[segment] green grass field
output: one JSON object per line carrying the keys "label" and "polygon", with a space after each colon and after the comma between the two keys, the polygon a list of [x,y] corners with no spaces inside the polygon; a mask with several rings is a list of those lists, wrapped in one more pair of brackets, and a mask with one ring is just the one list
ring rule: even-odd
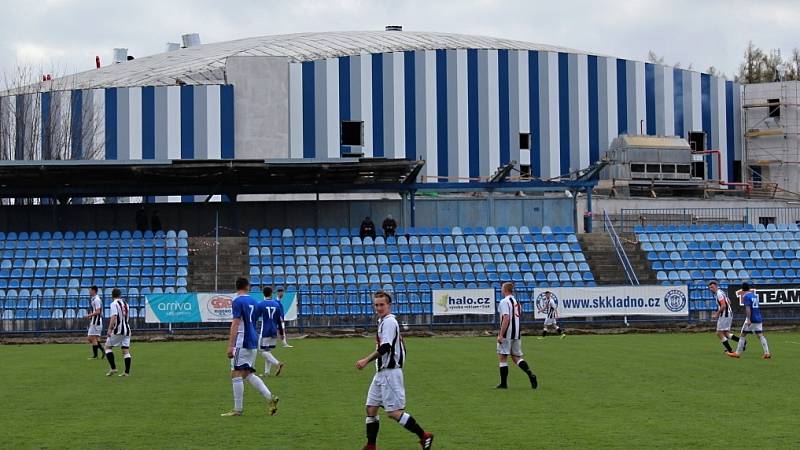
{"label": "green grass field", "polygon": [[[587,336],[571,336],[566,339],[525,337],[523,347],[541,382],[539,390],[531,390],[522,371],[512,367],[508,391],[496,391],[497,369],[493,338],[409,338],[406,377],[408,409],[426,430],[436,433],[435,448],[458,449],[569,448],[795,448],[800,446],[797,411],[800,406],[800,333],[768,333],[774,359],[762,360],[758,340],[751,340],[742,360],[727,359],[712,333]],[[283,375],[266,379],[270,389],[281,397],[278,416],[268,417],[264,400],[246,383],[244,417],[222,418],[218,415],[232,408],[232,397],[224,342],[165,342],[133,344],[132,378],[105,377],[106,362],[87,360],[89,345],[46,345],[0,346],[1,413],[0,418],[0,448],[78,448],[82,449],[187,448],[356,449],[364,445],[364,400],[373,370],[355,371],[354,362],[373,349],[373,338],[366,338],[294,340],[295,349],[278,349],[276,355],[288,364]],[[378,447],[385,449],[417,449],[416,437],[383,415]]]}

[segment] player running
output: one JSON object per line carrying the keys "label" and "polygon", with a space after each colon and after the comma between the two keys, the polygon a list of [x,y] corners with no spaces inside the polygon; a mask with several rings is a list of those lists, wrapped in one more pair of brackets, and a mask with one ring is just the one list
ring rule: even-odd
{"label": "player running", "polygon": [[[282,300],[284,296],[284,289],[282,288],[278,288],[276,292],[276,301],[282,305]],[[288,343],[287,336],[284,330],[282,347],[287,348],[293,348],[293,346]]]}
{"label": "player running", "polygon": [[279,331],[285,341],[284,314],[283,309],[281,304],[272,298],[272,287],[265,287],[263,290],[264,300],[258,304],[258,312],[261,319],[261,354],[265,360],[264,377],[269,376],[272,366],[277,367],[275,376],[280,376],[285,363],[279,361],[271,352],[276,346]]}
{"label": "player running", "polygon": [[758,336],[764,352],[763,359],[770,359],[771,355],[766,337],[763,334],[763,323],[759,305],[759,299],[755,292],[751,291],[751,286],[746,282],[742,283],[741,290],[737,291],[737,295],[741,298],[746,310],[746,317],[741,332],[736,352],[726,352],[727,355],[734,358],[739,358],[745,347],[746,341],[746,335],[749,333],[754,333]]}
{"label": "player running", "polygon": [[545,314],[544,324],[541,339],[545,338],[547,335],[549,327],[553,327],[563,340],[566,336],[564,330],[558,326],[557,322],[558,314],[558,306],[550,291],[545,291],[545,297],[542,306],[538,311]]}
{"label": "player running", "polygon": [[121,290],[116,288],[112,290],[112,302],[110,308],[110,316],[108,332],[108,336],[105,345],[105,352],[110,368],[106,375],[113,376],[117,371],[113,347],[121,346],[124,359],[125,371],[118,376],[127,378],[130,374],[131,361],[130,346],[131,330],[128,323],[129,311],[128,305],[121,297]]}
{"label": "player running", "polygon": [[88,337],[88,341],[92,347],[93,356],[87,359],[97,359],[99,351],[102,358],[105,358],[105,353],[103,347],[99,342],[99,338],[102,332],[102,318],[103,308],[102,301],[99,296],[97,286],[91,286],[89,291],[91,298],[91,304],[92,312],[85,316],[85,318],[90,320],[87,333]]}
{"label": "player running", "polygon": [[528,375],[532,388],[536,389],[538,385],[537,377],[532,371],[526,361],[522,358],[520,321],[521,311],[520,303],[513,297],[514,285],[510,281],[502,284],[502,293],[505,297],[500,301],[499,312],[501,320],[501,325],[497,340],[497,352],[499,361],[500,383],[496,387],[500,389],[507,389],[508,360],[509,354],[514,362]]}
{"label": "player running", "polygon": [[241,277],[236,280],[236,296],[232,303],[232,313],[233,319],[230,327],[227,356],[231,361],[231,377],[234,400],[234,409],[220,415],[224,417],[241,416],[243,412],[244,379],[245,379],[262,394],[269,403],[269,415],[276,415],[277,409],[278,397],[273,395],[261,379],[254,375],[254,366],[258,345],[258,335],[255,328],[258,304],[249,294],[250,284],[246,278]]}
{"label": "player running", "polygon": [[375,450],[379,427],[379,418],[378,413],[379,407],[383,407],[387,415],[398,422],[411,432],[416,434],[420,440],[420,444],[423,449],[431,449],[434,435],[424,431],[412,416],[405,411],[405,396],[404,379],[402,369],[405,362],[405,349],[398,322],[391,312],[391,297],[387,292],[377,291],[373,297],[373,305],[379,317],[376,339],[376,351],[356,362],[356,368],[360,370],[372,361],[376,360],[377,371],[374,376],[368,392],[366,404],[366,425],[367,443],[362,450]]}
{"label": "player running", "polygon": [[733,316],[730,301],[724,290],[720,289],[716,281],[712,281],[707,285],[714,296],[718,304],[718,310],[712,314],[712,318],[717,320],[716,333],[727,352],[733,352],[728,339],[739,342],[739,337],[735,335],[730,331],[731,329]]}

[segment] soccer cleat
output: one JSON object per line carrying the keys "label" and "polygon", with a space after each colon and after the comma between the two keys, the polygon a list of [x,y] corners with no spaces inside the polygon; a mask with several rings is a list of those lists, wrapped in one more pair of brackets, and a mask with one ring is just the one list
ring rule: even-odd
{"label": "soccer cleat", "polygon": [[564,333],[563,332],[560,336],[560,339],[565,339],[567,335]]}
{"label": "soccer cleat", "polygon": [[499,384],[494,388],[499,389],[506,389],[509,387],[505,384]]}
{"label": "soccer cleat", "polygon": [[95,360],[99,358],[96,357],[87,357],[87,360]]}
{"label": "soccer cleat", "polygon": [[269,402],[269,412],[270,416],[273,416],[277,414],[277,406],[279,399],[278,397],[273,395],[271,400]]}
{"label": "soccer cleat", "polygon": [[763,354],[762,358],[765,359],[771,359],[771,353],[767,353]]}
{"label": "soccer cleat", "polygon": [[544,337],[537,337],[537,340],[543,340],[546,338]]}
{"label": "soccer cleat", "polygon": [[123,372],[118,375],[118,377],[128,377],[131,375],[128,373]]}
{"label": "soccer cleat", "polygon": [[434,437],[433,433],[425,432],[420,442],[421,447],[423,450],[427,450],[432,448],[432,444]]}
{"label": "soccer cleat", "polygon": [[116,369],[112,369],[107,372],[106,376],[112,376],[117,373],[117,371]]}
{"label": "soccer cleat", "polygon": [[733,358],[740,358],[740,355],[738,353],[734,352],[725,352],[726,355]]}
{"label": "soccer cleat", "polygon": [[293,346],[287,343],[285,343],[281,346],[284,348],[293,348]]}
{"label": "soccer cleat", "polygon": [[365,444],[363,448],[362,446],[362,450],[376,450],[376,446],[373,444]]}
{"label": "soccer cleat", "polygon": [[529,377],[532,389],[537,389],[538,387],[538,382],[537,378],[535,374],[533,374]]}
{"label": "soccer cleat", "polygon": [[282,362],[280,363],[279,363],[277,368],[275,374],[276,377],[280,375],[284,366],[284,363]]}
{"label": "soccer cleat", "polygon": [[221,417],[231,417],[242,416],[242,412],[241,411],[237,411],[234,410],[230,411],[229,412],[220,414]]}

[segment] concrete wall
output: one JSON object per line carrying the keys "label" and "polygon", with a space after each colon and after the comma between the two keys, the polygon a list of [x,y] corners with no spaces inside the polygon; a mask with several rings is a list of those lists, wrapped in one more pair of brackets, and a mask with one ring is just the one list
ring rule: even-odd
{"label": "concrete wall", "polygon": [[229,57],[226,62],[227,82],[234,85],[235,99],[235,117],[236,159],[245,159],[289,158],[289,67],[287,57],[248,57]]}
{"label": "concrete wall", "polygon": [[[365,216],[371,216],[378,226],[388,214],[392,214],[401,226],[408,226],[410,214],[409,205],[401,200],[378,200],[241,202],[235,205],[230,203],[154,204],[145,206],[148,217],[157,209],[164,229],[186,229],[192,236],[213,235],[217,216],[224,235],[236,235],[254,228],[358,227]],[[430,199],[417,197],[416,202],[416,225],[424,227],[483,226],[573,226],[573,209],[571,200],[566,198],[504,197],[491,199],[466,197]],[[37,206],[0,206],[0,231],[109,230],[135,229],[135,215],[140,205],[103,205]]]}

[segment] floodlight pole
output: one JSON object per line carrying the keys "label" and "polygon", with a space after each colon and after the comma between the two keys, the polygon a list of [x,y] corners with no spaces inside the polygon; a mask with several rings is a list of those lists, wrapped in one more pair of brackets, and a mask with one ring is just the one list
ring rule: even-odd
{"label": "floodlight pole", "polygon": [[217,208],[215,215],[215,234],[214,253],[215,261],[214,268],[215,272],[214,285],[214,292],[216,293],[218,290],[218,270],[219,248],[219,211]]}
{"label": "floodlight pole", "polygon": [[415,228],[416,224],[415,203],[415,200],[416,190],[409,190],[408,193],[409,193],[410,213],[410,226]]}

